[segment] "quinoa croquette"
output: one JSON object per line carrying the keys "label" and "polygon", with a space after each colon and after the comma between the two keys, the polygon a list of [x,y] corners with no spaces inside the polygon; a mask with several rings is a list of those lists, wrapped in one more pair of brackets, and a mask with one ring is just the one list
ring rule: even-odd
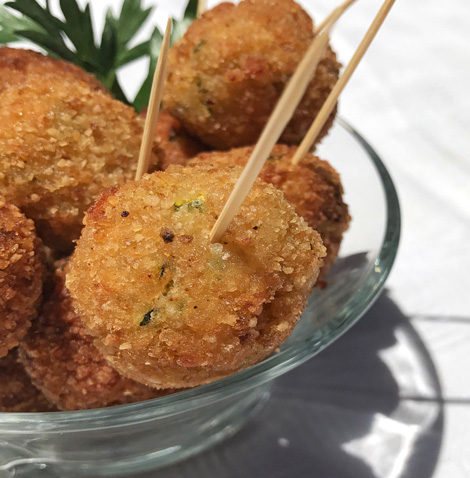
{"label": "quinoa croquette", "polygon": [[[296,146],[276,145],[270,155],[259,175],[260,179],[273,185],[283,192],[286,199],[294,208],[297,214],[305,219],[311,228],[319,232],[327,252],[319,277],[320,284],[337,257],[344,233],[348,229],[350,218],[347,205],[343,199],[344,193],[339,174],[329,163],[311,154],[306,155],[298,165],[292,165],[292,159],[297,149]],[[204,153],[191,160],[188,164],[211,164],[218,167],[245,166],[253,151],[253,147],[245,147],[223,152]]]}
{"label": "quinoa croquette", "polygon": [[45,303],[40,314],[20,344],[20,358],[33,382],[44,394],[52,402],[62,411],[98,408],[146,400],[169,394],[172,390],[156,390],[124,377],[114,370],[105,360],[93,344],[93,339],[87,334],[79,317],[74,311],[70,295],[65,286],[66,260],[58,261],[54,277],[55,287],[52,294]]}
{"label": "quinoa croquette", "polygon": [[180,121],[170,115],[168,112],[160,112],[156,126],[155,141],[155,153],[158,159],[158,169],[165,171],[171,165],[184,165],[187,161],[208,148],[206,147],[196,139],[189,136],[183,129]]}
{"label": "quinoa croquette", "polygon": [[[163,97],[164,108],[181,121],[184,127],[208,145],[220,150],[255,144],[285,87],[314,38],[312,18],[293,0],[245,0],[238,4],[223,3],[208,11],[192,23],[183,37],[170,49],[168,61],[168,78]],[[302,100],[282,136],[279,142],[299,145],[338,78],[340,66],[333,51],[328,47]],[[326,134],[334,120],[334,111],[322,130],[319,140]]]}
{"label": "quinoa croquette", "polygon": [[18,50],[0,47],[0,169],[0,190],[8,201],[18,206],[27,216],[35,221],[38,234],[48,246],[65,251],[71,251],[73,241],[79,237],[84,213],[101,191],[113,185],[122,183],[134,177],[142,135],[144,119],[137,116],[133,109],[114,99],[101,87],[95,78],[73,65],[26,50]]}
{"label": "quinoa croquette", "polygon": [[24,369],[23,365],[18,361],[18,350],[15,348],[10,351],[7,356],[0,358],[0,412],[16,413],[21,412],[48,412],[57,410],[55,406],[33,385],[30,378]]}
{"label": "quinoa croquette", "polygon": [[71,261],[66,283],[75,302],[75,306],[101,353],[120,373],[153,387],[176,388],[197,386],[226,376],[256,363],[270,354],[289,336],[303,311],[309,294],[317,278],[325,251],[319,235],[298,216],[276,188],[257,180],[220,243],[209,243],[209,233],[241,172],[241,168],[188,167],[172,166],[166,171],[144,176],[141,180],[106,191],[87,213],[83,232]]}
{"label": "quinoa croquette", "polygon": [[42,288],[45,270],[42,262],[43,256],[42,245],[35,232],[33,221],[27,219],[15,206],[8,204],[0,196],[0,357],[7,355],[8,351],[17,345],[31,324],[31,320],[37,316],[37,310],[42,294]]}
{"label": "quinoa croquette", "polygon": [[0,93],[9,88],[17,88],[21,89],[27,85],[31,76],[41,75],[45,78],[51,78],[53,75],[58,77],[65,76],[73,77],[79,82],[87,85],[93,90],[100,90],[106,93],[106,90],[100,82],[92,75],[88,73],[81,68],[69,62],[54,60],[50,57],[31,50],[5,47],[0,47]]}

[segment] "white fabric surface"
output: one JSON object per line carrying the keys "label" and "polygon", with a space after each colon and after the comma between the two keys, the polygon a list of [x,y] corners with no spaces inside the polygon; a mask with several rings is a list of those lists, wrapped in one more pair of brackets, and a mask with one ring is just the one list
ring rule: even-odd
{"label": "white fabric surface", "polygon": [[[388,282],[390,295],[405,314],[409,316],[429,349],[439,373],[443,389],[446,416],[443,444],[435,478],[462,478],[470,476],[468,452],[470,417],[470,379],[468,369],[470,362],[470,281],[467,270],[470,266],[470,160],[470,98],[468,91],[470,76],[470,2],[463,0],[454,0],[452,4],[435,0],[407,2],[398,0],[387,22],[343,97],[341,111],[374,145],[391,172],[399,192],[403,216],[402,240],[397,261]],[[338,44],[339,52],[350,53],[349,39],[357,38],[357,28],[378,2],[363,1],[344,19]]]}
{"label": "white fabric surface", "polygon": [[[446,417],[443,446],[435,474],[435,478],[465,478],[470,476],[470,461],[468,451],[470,420],[470,382],[468,368],[470,361],[470,279],[467,271],[470,267],[470,174],[470,97],[468,90],[470,83],[470,2],[466,0],[447,2],[440,0],[398,0],[382,30],[342,96],[340,108],[341,115],[350,122],[371,142],[390,170],[399,192],[403,216],[403,229],[400,249],[396,264],[388,282],[390,295],[398,306],[411,320],[431,352],[439,373],[446,402]],[[333,43],[342,62],[346,63],[380,4],[380,0],[359,0],[338,26],[333,34]],[[167,14],[179,16],[186,0],[152,0],[160,7],[155,19],[163,26]],[[332,8],[333,2],[326,0],[302,0],[305,7],[317,18],[322,18]],[[135,72],[145,65],[134,65],[122,74],[129,92],[136,91]],[[108,1],[93,2],[97,18],[106,5],[120,3]]]}

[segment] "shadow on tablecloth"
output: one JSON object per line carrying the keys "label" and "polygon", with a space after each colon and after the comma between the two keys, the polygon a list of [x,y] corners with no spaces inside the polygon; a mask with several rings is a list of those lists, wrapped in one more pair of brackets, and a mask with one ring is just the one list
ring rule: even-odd
{"label": "shadow on tablecloth", "polygon": [[136,475],[136,478],[230,477],[309,478],[385,478],[390,476],[404,478],[430,478],[433,474],[441,445],[444,420],[442,398],[438,378],[430,356],[416,332],[407,319],[384,292],[367,314],[347,333],[335,343],[305,364],[277,380],[270,400],[260,415],[229,440],[198,456],[182,463],[156,472]]}

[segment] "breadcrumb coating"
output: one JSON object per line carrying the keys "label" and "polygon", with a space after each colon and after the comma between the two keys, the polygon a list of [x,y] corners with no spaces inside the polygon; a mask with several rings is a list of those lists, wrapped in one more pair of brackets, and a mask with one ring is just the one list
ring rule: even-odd
{"label": "breadcrumb coating", "polygon": [[93,75],[86,72],[79,67],[69,62],[53,60],[49,57],[34,51],[22,49],[18,49],[6,47],[0,47],[0,93],[9,88],[21,88],[27,85],[31,76],[41,75],[45,78],[50,78],[54,75],[58,77],[63,76],[70,76],[76,78],[77,81],[88,85],[91,89],[106,92],[106,90],[103,86]]}
{"label": "breadcrumb coating", "polygon": [[65,251],[71,251],[73,241],[79,237],[84,213],[101,191],[113,185],[122,183],[134,177],[142,135],[144,119],[137,116],[132,108],[114,99],[102,89],[95,78],[70,64],[29,51],[5,48],[0,48],[0,167],[0,189],[7,200],[19,206],[26,215],[35,221],[38,234],[48,246]]}
{"label": "breadcrumb coating", "polygon": [[52,402],[60,409],[65,411],[106,407],[150,399],[169,394],[173,390],[156,390],[124,377],[114,370],[105,360],[93,344],[93,339],[86,332],[78,315],[74,312],[70,295],[65,286],[66,266],[67,260],[58,261],[54,277],[55,287],[52,294],[45,303],[39,316],[20,344],[20,358],[33,382],[44,394]]}
{"label": "breadcrumb coating", "polygon": [[156,126],[155,141],[156,144],[155,153],[158,158],[158,169],[165,171],[171,165],[184,165],[187,161],[208,148],[206,147],[196,139],[189,136],[183,129],[180,121],[170,115],[168,112],[160,112]]}
{"label": "breadcrumb coating", "polygon": [[[306,155],[298,165],[292,166],[292,159],[297,149],[295,146],[276,145],[261,171],[259,178],[282,191],[286,199],[294,208],[297,214],[305,219],[311,228],[319,233],[326,248],[327,252],[318,280],[318,285],[322,285],[325,276],[338,255],[344,232],[348,229],[351,218],[348,211],[348,207],[343,198],[344,191],[339,174],[329,163],[311,154]],[[236,166],[245,166],[253,151],[253,147],[233,149],[223,153],[218,152],[202,153],[187,164],[212,164],[219,167]]]}
{"label": "breadcrumb coating", "polygon": [[[163,97],[164,108],[181,121],[185,128],[204,142],[220,150],[255,144],[284,89],[314,38],[312,18],[293,0],[245,0],[238,4],[223,3],[208,11],[192,23],[185,34],[170,50],[168,60],[168,78]],[[340,66],[333,51],[328,47],[302,100],[282,136],[279,142],[299,145],[338,78]],[[335,109],[321,132],[319,140],[326,134],[334,121]]]}
{"label": "breadcrumb coating", "polygon": [[8,355],[0,359],[0,412],[18,413],[19,412],[45,412],[56,411],[57,409],[32,383],[24,368],[18,359],[18,352],[16,348],[8,352]]}
{"label": "breadcrumb coating", "polygon": [[25,217],[17,207],[6,203],[4,199],[0,196],[0,357],[6,356],[9,350],[16,346],[24,335],[31,324],[31,320],[35,318],[41,297],[45,270],[42,261],[43,256],[41,242],[36,235],[33,222]]}
{"label": "breadcrumb coating", "polygon": [[306,304],[307,298],[317,278],[325,251],[320,238],[285,200],[281,192],[261,181],[256,182],[220,243],[210,244],[208,235],[243,169],[238,167],[230,169],[207,166],[171,167],[166,171],[144,176],[139,182],[129,183],[104,193],[86,215],[84,230],[71,261],[67,284],[84,324],[95,339],[96,345],[117,370],[134,379],[155,387],[174,388],[194,386],[213,381],[245,368],[265,358],[289,337]]}

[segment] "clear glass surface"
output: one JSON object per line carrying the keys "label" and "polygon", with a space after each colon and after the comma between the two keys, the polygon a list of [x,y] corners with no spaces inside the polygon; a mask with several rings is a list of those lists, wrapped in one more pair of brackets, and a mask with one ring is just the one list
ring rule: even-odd
{"label": "clear glass surface", "polygon": [[[286,478],[428,478],[434,476],[444,434],[449,424],[449,417],[444,414],[445,399],[442,395],[440,383],[431,356],[414,328],[415,319],[406,316],[385,290],[362,319],[339,340],[312,359],[276,380],[269,401],[260,413],[236,435],[199,455],[158,472],[158,478],[206,477],[229,478],[253,477]],[[132,478],[154,478],[153,471],[142,474],[131,474]]]}
{"label": "clear glass surface", "polygon": [[339,120],[329,136],[319,149],[319,156],[329,160],[340,173],[353,220],[344,240],[340,257],[328,276],[328,288],[312,293],[308,306],[293,334],[282,346],[279,352],[247,370],[210,384],[166,397],[139,403],[97,410],[34,414],[14,414],[0,413],[0,477],[27,476],[34,469],[37,475],[42,469],[45,476],[117,476],[164,466],[195,454],[236,431],[247,420],[257,412],[268,397],[272,380],[299,365],[322,350],[342,334],[368,310],[382,288],[392,266],[398,246],[400,229],[399,203],[393,183],[384,165],[366,141],[346,123]]}

